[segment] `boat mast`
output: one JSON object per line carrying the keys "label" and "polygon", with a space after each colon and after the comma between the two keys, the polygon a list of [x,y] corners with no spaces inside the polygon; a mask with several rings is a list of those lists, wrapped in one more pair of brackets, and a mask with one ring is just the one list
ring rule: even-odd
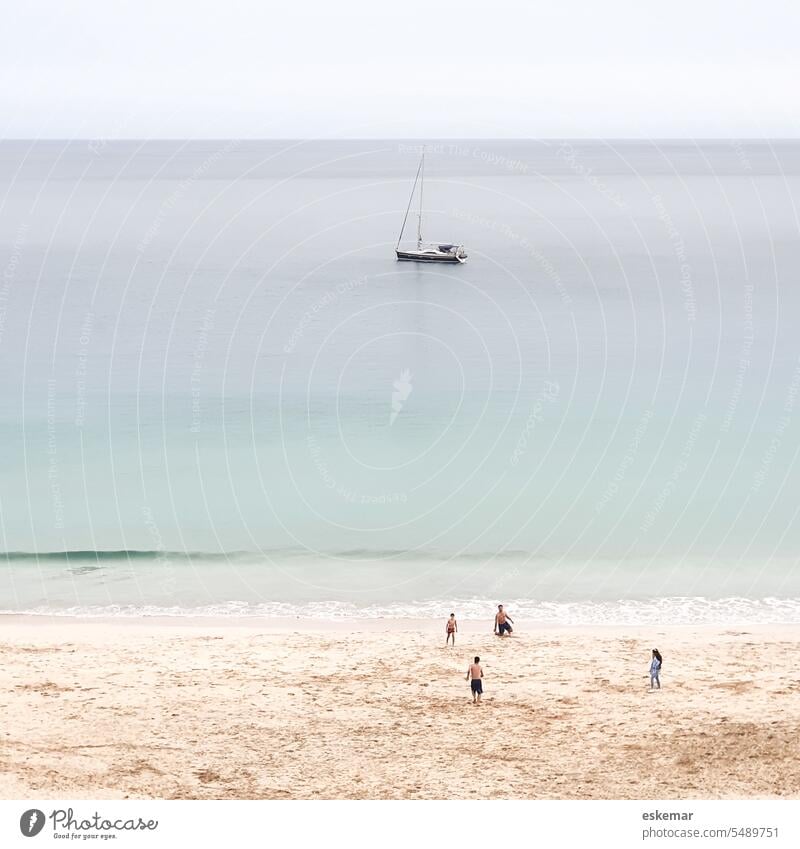
{"label": "boat mast", "polygon": [[422,226],[423,204],[424,178],[425,146],[423,145],[420,167],[420,195],[419,202],[418,225],[418,250],[421,250],[422,246]]}
{"label": "boat mast", "polygon": [[[420,178],[421,171],[423,166],[424,154],[424,149],[423,152],[423,160],[421,160],[416,173],[412,191],[409,197],[408,205],[406,211],[397,244],[396,249],[399,249],[400,243],[402,240],[403,235],[412,203],[417,184]],[[421,243],[421,220],[418,229],[418,239]],[[420,218],[422,206],[420,197]]]}

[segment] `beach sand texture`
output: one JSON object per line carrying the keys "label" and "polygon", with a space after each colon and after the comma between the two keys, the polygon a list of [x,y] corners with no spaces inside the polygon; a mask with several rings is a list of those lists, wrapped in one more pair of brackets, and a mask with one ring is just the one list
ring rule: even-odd
{"label": "beach sand texture", "polygon": [[[800,635],[796,626],[535,628],[520,621],[513,638],[493,638],[490,623],[461,623],[456,648],[444,648],[444,623],[389,622],[359,623],[161,621],[87,622],[10,617],[0,625],[0,683],[3,723],[0,753],[0,794],[4,798],[651,798],[800,797]],[[486,674],[484,704],[473,707],[465,672],[472,655],[479,654]],[[663,691],[649,693],[649,652],[656,645],[664,654]]]}

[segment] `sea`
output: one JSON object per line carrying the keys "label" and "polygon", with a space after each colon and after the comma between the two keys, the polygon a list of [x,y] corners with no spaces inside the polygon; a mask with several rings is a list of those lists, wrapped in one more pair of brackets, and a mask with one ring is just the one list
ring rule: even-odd
{"label": "sea", "polygon": [[[52,616],[237,616],[335,618],[489,617],[501,602],[520,620],[545,623],[800,623],[800,142],[780,140],[260,140],[154,141],[88,140],[0,141],[0,612]],[[394,252],[425,145],[423,239],[466,246],[464,265],[397,263]],[[403,244],[415,243],[419,191],[411,201]]]}

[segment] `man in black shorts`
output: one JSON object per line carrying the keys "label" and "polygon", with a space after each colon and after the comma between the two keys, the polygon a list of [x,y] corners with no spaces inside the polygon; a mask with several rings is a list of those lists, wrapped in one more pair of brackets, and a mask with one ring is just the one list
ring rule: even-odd
{"label": "man in black shorts", "polygon": [[474,661],[469,667],[466,676],[466,680],[470,680],[473,699],[473,704],[480,704],[482,693],[482,685],[483,671],[480,665],[480,660],[479,656],[475,656]]}
{"label": "man in black shorts", "polygon": [[498,612],[495,617],[494,630],[498,636],[502,636],[506,633],[511,634],[513,630],[510,623],[513,623],[513,619],[505,612],[502,603],[498,607]]}

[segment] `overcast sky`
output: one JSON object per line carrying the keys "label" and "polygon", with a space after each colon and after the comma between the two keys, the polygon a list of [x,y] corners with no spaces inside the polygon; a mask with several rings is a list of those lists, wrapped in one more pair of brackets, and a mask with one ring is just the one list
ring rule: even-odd
{"label": "overcast sky", "polygon": [[795,1],[681,0],[659,3],[636,0],[481,0],[326,0],[216,0],[68,0],[4,0],[0,42],[0,132],[4,138],[297,137],[782,137],[799,135],[800,109],[796,88],[800,73],[800,5]]}

